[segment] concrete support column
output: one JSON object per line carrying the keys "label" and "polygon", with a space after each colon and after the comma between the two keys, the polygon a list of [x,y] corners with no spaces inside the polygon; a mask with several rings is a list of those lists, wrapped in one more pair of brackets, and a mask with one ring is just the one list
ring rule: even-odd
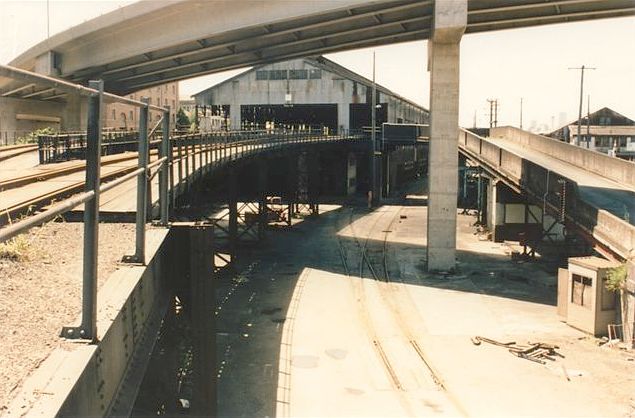
{"label": "concrete support column", "polygon": [[240,130],[242,129],[241,124],[241,107],[239,103],[238,102],[234,102],[230,104],[230,130]]}
{"label": "concrete support column", "polygon": [[86,105],[85,104],[86,99],[77,94],[68,94],[66,98],[66,103],[63,108],[61,124],[61,129],[65,131],[79,131],[83,130],[82,120],[87,119],[82,117],[83,113],[83,109]]}
{"label": "concrete support column", "polygon": [[237,190],[237,175],[236,170],[230,166],[228,174],[228,195],[229,217],[229,246],[231,259],[231,263],[235,266],[236,255],[237,253],[238,229],[238,213]]}
{"label": "concrete support column", "polygon": [[434,7],[433,34],[428,44],[428,61],[431,88],[430,99],[431,122],[430,127],[428,217],[427,231],[427,271],[446,271],[455,269],[457,200],[458,188],[458,137],[460,41],[467,25],[467,0],[436,0]]}
{"label": "concrete support column", "polygon": [[216,385],[215,324],[213,312],[214,300],[213,278],[214,272],[213,259],[214,255],[213,242],[213,227],[208,224],[195,224],[189,230],[189,238],[190,258],[189,262],[191,301],[191,312],[193,336],[193,345],[194,381],[192,405],[193,415],[216,417]]}
{"label": "concrete support column", "polygon": [[308,159],[308,202],[311,207],[314,215],[318,213],[318,206],[317,202],[320,191],[320,173],[319,169],[320,163],[320,157],[318,152],[314,151],[307,155]]}
{"label": "concrete support column", "polygon": [[500,215],[498,210],[499,206],[499,200],[500,200],[498,191],[499,187],[499,181],[494,179],[490,179],[488,183],[487,189],[486,202],[485,219],[487,227],[492,233],[492,241],[497,242],[496,238],[497,232],[496,226],[499,224],[498,219]]}
{"label": "concrete support column", "polygon": [[258,166],[258,198],[259,206],[258,236],[261,240],[265,238],[265,233],[268,222],[267,217],[267,186],[268,182],[267,161],[259,161]]}
{"label": "concrete support column", "polygon": [[343,134],[349,130],[350,124],[349,125],[350,119],[350,107],[349,103],[345,100],[337,105],[338,109],[338,126],[339,134]]}
{"label": "concrete support column", "polygon": [[298,189],[298,166],[299,154],[294,152],[290,154],[287,158],[287,183],[285,189],[285,199],[290,203],[294,203],[297,201]]}
{"label": "concrete support column", "polygon": [[355,194],[357,190],[357,155],[353,152],[349,152],[347,156],[346,179],[346,184],[345,186],[347,195],[350,196]]}

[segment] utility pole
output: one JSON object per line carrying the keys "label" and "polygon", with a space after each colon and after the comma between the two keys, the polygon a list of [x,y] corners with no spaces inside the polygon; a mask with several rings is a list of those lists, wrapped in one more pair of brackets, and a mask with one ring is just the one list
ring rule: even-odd
{"label": "utility pole", "polygon": [[520,128],[522,131],[523,125],[523,99],[521,96],[520,101]]}
{"label": "utility pole", "polygon": [[581,120],[583,100],[584,73],[585,69],[588,70],[595,70],[596,68],[591,67],[587,67],[583,66],[574,68],[570,67],[569,70],[580,70],[581,72],[580,90],[579,113],[577,133],[575,144],[579,146],[580,142],[581,128]]}
{"label": "utility pole", "polygon": [[376,73],[376,54],[373,50],[373,67],[371,109],[371,145],[370,149],[371,153],[371,172],[369,193],[370,191],[369,200],[369,205],[372,205],[376,198],[374,195],[376,185],[377,169],[376,159],[375,155],[376,149],[376,135],[375,131],[376,119],[376,111],[375,107],[376,103],[376,83],[375,79]]}
{"label": "utility pole", "polygon": [[496,127],[497,125],[498,102],[498,99],[487,99],[487,101],[490,105],[490,128]]}

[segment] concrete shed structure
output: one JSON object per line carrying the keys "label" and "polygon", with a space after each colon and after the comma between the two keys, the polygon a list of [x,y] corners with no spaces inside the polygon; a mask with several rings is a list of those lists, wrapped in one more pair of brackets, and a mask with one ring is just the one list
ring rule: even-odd
{"label": "concrete shed structure", "polygon": [[[277,126],[284,125],[290,126],[307,125],[328,127],[332,132],[371,126],[372,81],[321,56],[316,56],[257,66],[232,78],[193,95],[198,106],[211,106],[213,114],[226,117],[232,129],[260,128],[272,122]],[[429,111],[421,106],[394,93],[383,86],[377,85],[377,128],[384,122],[429,124]]]}

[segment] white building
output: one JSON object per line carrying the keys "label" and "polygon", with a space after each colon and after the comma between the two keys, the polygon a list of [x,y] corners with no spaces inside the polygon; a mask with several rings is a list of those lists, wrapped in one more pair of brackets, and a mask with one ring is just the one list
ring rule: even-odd
{"label": "white building", "polygon": [[[256,67],[198,93],[193,96],[199,107],[207,106],[206,111],[226,118],[230,129],[263,128],[267,126],[327,126],[332,132],[367,127],[371,124],[372,81],[365,78],[323,57],[319,56],[287,61]],[[377,85],[377,126],[384,122],[428,124],[429,120],[429,111],[417,104],[394,93],[382,86]]]}

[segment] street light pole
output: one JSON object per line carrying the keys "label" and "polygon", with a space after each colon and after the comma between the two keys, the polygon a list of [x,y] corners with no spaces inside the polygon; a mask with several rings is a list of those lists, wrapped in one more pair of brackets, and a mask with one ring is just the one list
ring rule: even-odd
{"label": "street light pole", "polygon": [[371,195],[370,197],[371,203],[375,201],[376,198],[375,193],[377,172],[376,155],[375,157],[376,147],[376,134],[375,130],[376,122],[376,91],[375,72],[376,54],[373,50],[373,66],[371,110],[371,148],[370,146],[371,154],[371,168],[370,191]]}
{"label": "street light pole", "polygon": [[579,114],[577,130],[577,135],[575,145],[580,146],[581,126],[581,120],[583,101],[583,93],[584,77],[584,73],[585,69],[588,70],[594,70],[597,68],[589,67],[585,67],[583,64],[581,67],[573,68],[570,67],[569,70],[581,70],[580,92],[579,109]]}

